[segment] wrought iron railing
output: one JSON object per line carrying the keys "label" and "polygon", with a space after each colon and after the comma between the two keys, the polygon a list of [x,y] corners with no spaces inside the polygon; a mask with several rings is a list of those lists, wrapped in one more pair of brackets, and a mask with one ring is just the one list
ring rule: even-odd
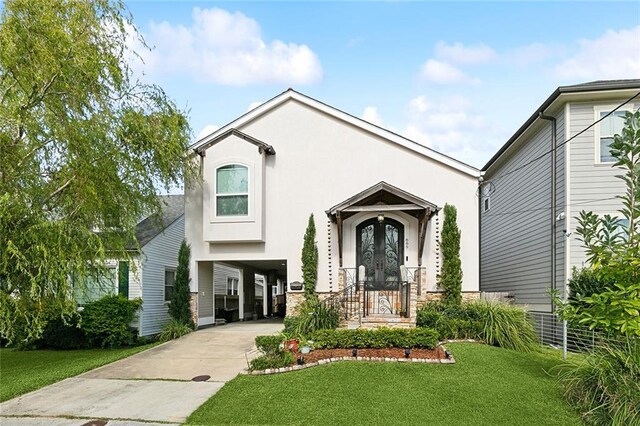
{"label": "wrought iron railing", "polygon": [[404,317],[409,317],[410,307],[411,282],[407,281],[382,282],[370,281],[364,282],[364,316],[377,315],[398,315]]}
{"label": "wrought iron railing", "polygon": [[417,295],[421,295],[423,286],[424,286],[422,270],[423,272],[426,268],[424,267],[406,267],[407,273],[407,281],[416,284],[417,291]]}
{"label": "wrought iron railing", "polygon": [[341,319],[348,320],[352,318],[360,313],[360,297],[358,293],[358,284],[351,284],[338,292],[331,295],[321,301],[321,304],[326,308],[332,308],[339,311]]}

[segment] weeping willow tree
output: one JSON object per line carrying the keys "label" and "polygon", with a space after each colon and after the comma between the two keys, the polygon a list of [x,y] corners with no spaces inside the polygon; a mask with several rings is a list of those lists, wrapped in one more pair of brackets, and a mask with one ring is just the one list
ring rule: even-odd
{"label": "weeping willow tree", "polygon": [[144,44],[135,30],[131,17],[121,2],[108,0],[79,1],[69,0],[9,0],[4,3],[0,23],[0,336],[11,341],[37,339],[49,314],[70,312],[74,309],[73,283],[98,270],[106,258],[126,258],[138,218],[161,210],[156,194],[162,188],[172,188],[195,176],[186,155],[191,132],[185,114],[155,85],[143,84],[135,79],[128,63],[136,55],[128,49],[128,41],[136,37]]}

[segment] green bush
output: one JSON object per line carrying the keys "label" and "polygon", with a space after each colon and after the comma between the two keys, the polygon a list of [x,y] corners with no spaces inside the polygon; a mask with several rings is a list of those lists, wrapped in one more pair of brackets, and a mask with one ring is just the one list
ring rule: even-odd
{"label": "green bush", "polygon": [[559,378],[564,388],[564,394],[569,403],[582,413],[585,420],[590,424],[623,426],[630,425],[640,425],[640,340],[636,338],[627,338],[624,343],[616,344],[602,345],[584,358],[577,358],[574,362],[560,366]]}
{"label": "green bush", "polygon": [[283,342],[283,337],[276,335],[267,335],[263,336],[256,336],[255,341],[256,346],[263,354],[268,355],[275,355],[282,351],[280,346]]}
{"label": "green bush", "polygon": [[70,315],[58,315],[48,321],[43,332],[42,338],[39,342],[39,346],[56,349],[81,349],[89,346],[86,335],[80,324],[81,320],[80,314],[76,312]]}
{"label": "green bush", "polygon": [[428,303],[417,312],[417,327],[424,327],[437,330],[440,339],[450,339],[471,338],[483,340],[488,344],[526,352],[531,351],[537,348],[537,336],[532,322],[527,312],[523,308],[503,303],[480,301],[459,305],[453,305],[438,303]]}
{"label": "green bush", "polygon": [[607,290],[607,288],[612,286],[614,282],[609,282],[605,281],[597,275],[593,269],[587,268],[578,269],[573,266],[572,275],[568,283],[570,298],[570,302],[574,304],[578,303],[578,298],[583,297],[589,297],[595,294],[599,294]]}
{"label": "green bush", "polygon": [[[323,304],[317,300],[311,299],[303,301],[298,310],[298,315],[294,318],[289,320],[289,323],[295,336],[307,336],[318,330],[327,329],[335,329],[339,326],[340,318],[340,313],[338,308],[332,306],[328,306]],[[285,327],[288,325],[285,322]]]}
{"label": "green bush", "polygon": [[162,341],[167,341],[171,340],[176,339],[192,332],[194,330],[190,324],[186,324],[181,321],[172,318],[158,335],[158,339]]}
{"label": "green bush", "polygon": [[436,347],[438,343],[438,336],[436,331],[424,328],[406,329],[397,329],[381,328],[376,330],[354,329],[322,330],[315,331],[311,336],[315,347],[321,349],[348,348],[422,348],[432,349]]}
{"label": "green bush", "polygon": [[250,370],[261,370],[284,367],[292,365],[295,361],[293,353],[289,352],[280,352],[275,355],[263,355],[256,358],[250,361]]}
{"label": "green bush", "polygon": [[424,305],[417,313],[416,322],[418,327],[423,327],[437,330],[441,339],[476,339],[481,337],[483,326],[482,316],[475,310],[469,309],[468,305],[454,305],[435,302]]}
{"label": "green bush", "polygon": [[121,295],[107,295],[96,301],[86,304],[81,315],[81,328],[86,334],[90,345],[102,347],[114,347],[131,345],[135,343],[136,337],[136,331],[132,329],[129,325],[133,320],[137,311],[142,305],[142,299],[129,300]]}

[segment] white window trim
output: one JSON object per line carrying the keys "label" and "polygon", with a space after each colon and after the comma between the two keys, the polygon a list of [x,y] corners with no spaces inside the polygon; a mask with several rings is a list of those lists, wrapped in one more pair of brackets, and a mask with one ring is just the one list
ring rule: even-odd
{"label": "white window trim", "polygon": [[176,269],[178,268],[172,267],[165,267],[163,273],[164,271],[163,278],[163,303],[167,305],[171,303],[171,301],[170,300],[166,300],[166,271],[170,271],[174,272],[174,285],[171,287],[175,287]]}
{"label": "white window trim", "polygon": [[[213,168],[213,181],[211,203],[211,214],[212,222],[230,223],[237,222],[254,222],[254,211],[253,211],[255,192],[254,172],[254,164],[243,160],[230,158],[223,162],[216,163]],[[248,190],[246,194],[242,193],[232,194],[220,194],[224,196],[241,195],[247,195],[248,213],[247,215],[226,216],[228,215],[220,216],[217,215],[217,201],[218,197],[217,188],[217,173],[220,168],[231,165],[239,165],[247,168],[247,178]]]}
{"label": "white window trim", "polygon": [[[227,276],[227,279],[226,296],[239,296],[239,277],[237,277]],[[228,294],[229,288],[229,283],[230,279],[234,281],[234,283],[232,282],[231,286],[232,294]],[[235,283],[235,294],[233,294],[234,286]]]}
{"label": "white window trim", "polygon": [[[594,161],[595,165],[604,166],[610,166],[616,163],[614,162],[605,162],[601,161],[601,150],[600,137],[601,139],[600,130],[600,122],[594,126],[594,135],[595,157]],[[612,104],[608,105],[600,105],[594,106],[594,122],[600,119],[601,113],[606,112],[610,112],[617,108],[620,104]],[[627,112],[633,112],[633,106],[624,106],[617,109],[617,111]]]}

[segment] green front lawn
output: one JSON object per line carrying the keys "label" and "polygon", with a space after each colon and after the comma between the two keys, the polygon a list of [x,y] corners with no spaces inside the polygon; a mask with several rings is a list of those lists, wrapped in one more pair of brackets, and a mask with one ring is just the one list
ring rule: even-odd
{"label": "green front lawn", "polygon": [[240,376],[230,382],[188,418],[188,424],[364,424],[513,425],[581,425],[580,417],[561,399],[561,390],[555,378],[545,372],[562,361],[556,354],[542,353],[526,354],[479,344],[449,344],[449,348],[458,362],[454,365],[343,362],[316,367],[301,371],[267,376]]}
{"label": "green front lawn", "polygon": [[116,349],[68,350],[43,350],[21,351],[13,349],[0,349],[0,401],[4,401],[25,393],[35,390],[63,379],[77,375],[92,369],[132,355],[156,345],[150,344],[131,348]]}

